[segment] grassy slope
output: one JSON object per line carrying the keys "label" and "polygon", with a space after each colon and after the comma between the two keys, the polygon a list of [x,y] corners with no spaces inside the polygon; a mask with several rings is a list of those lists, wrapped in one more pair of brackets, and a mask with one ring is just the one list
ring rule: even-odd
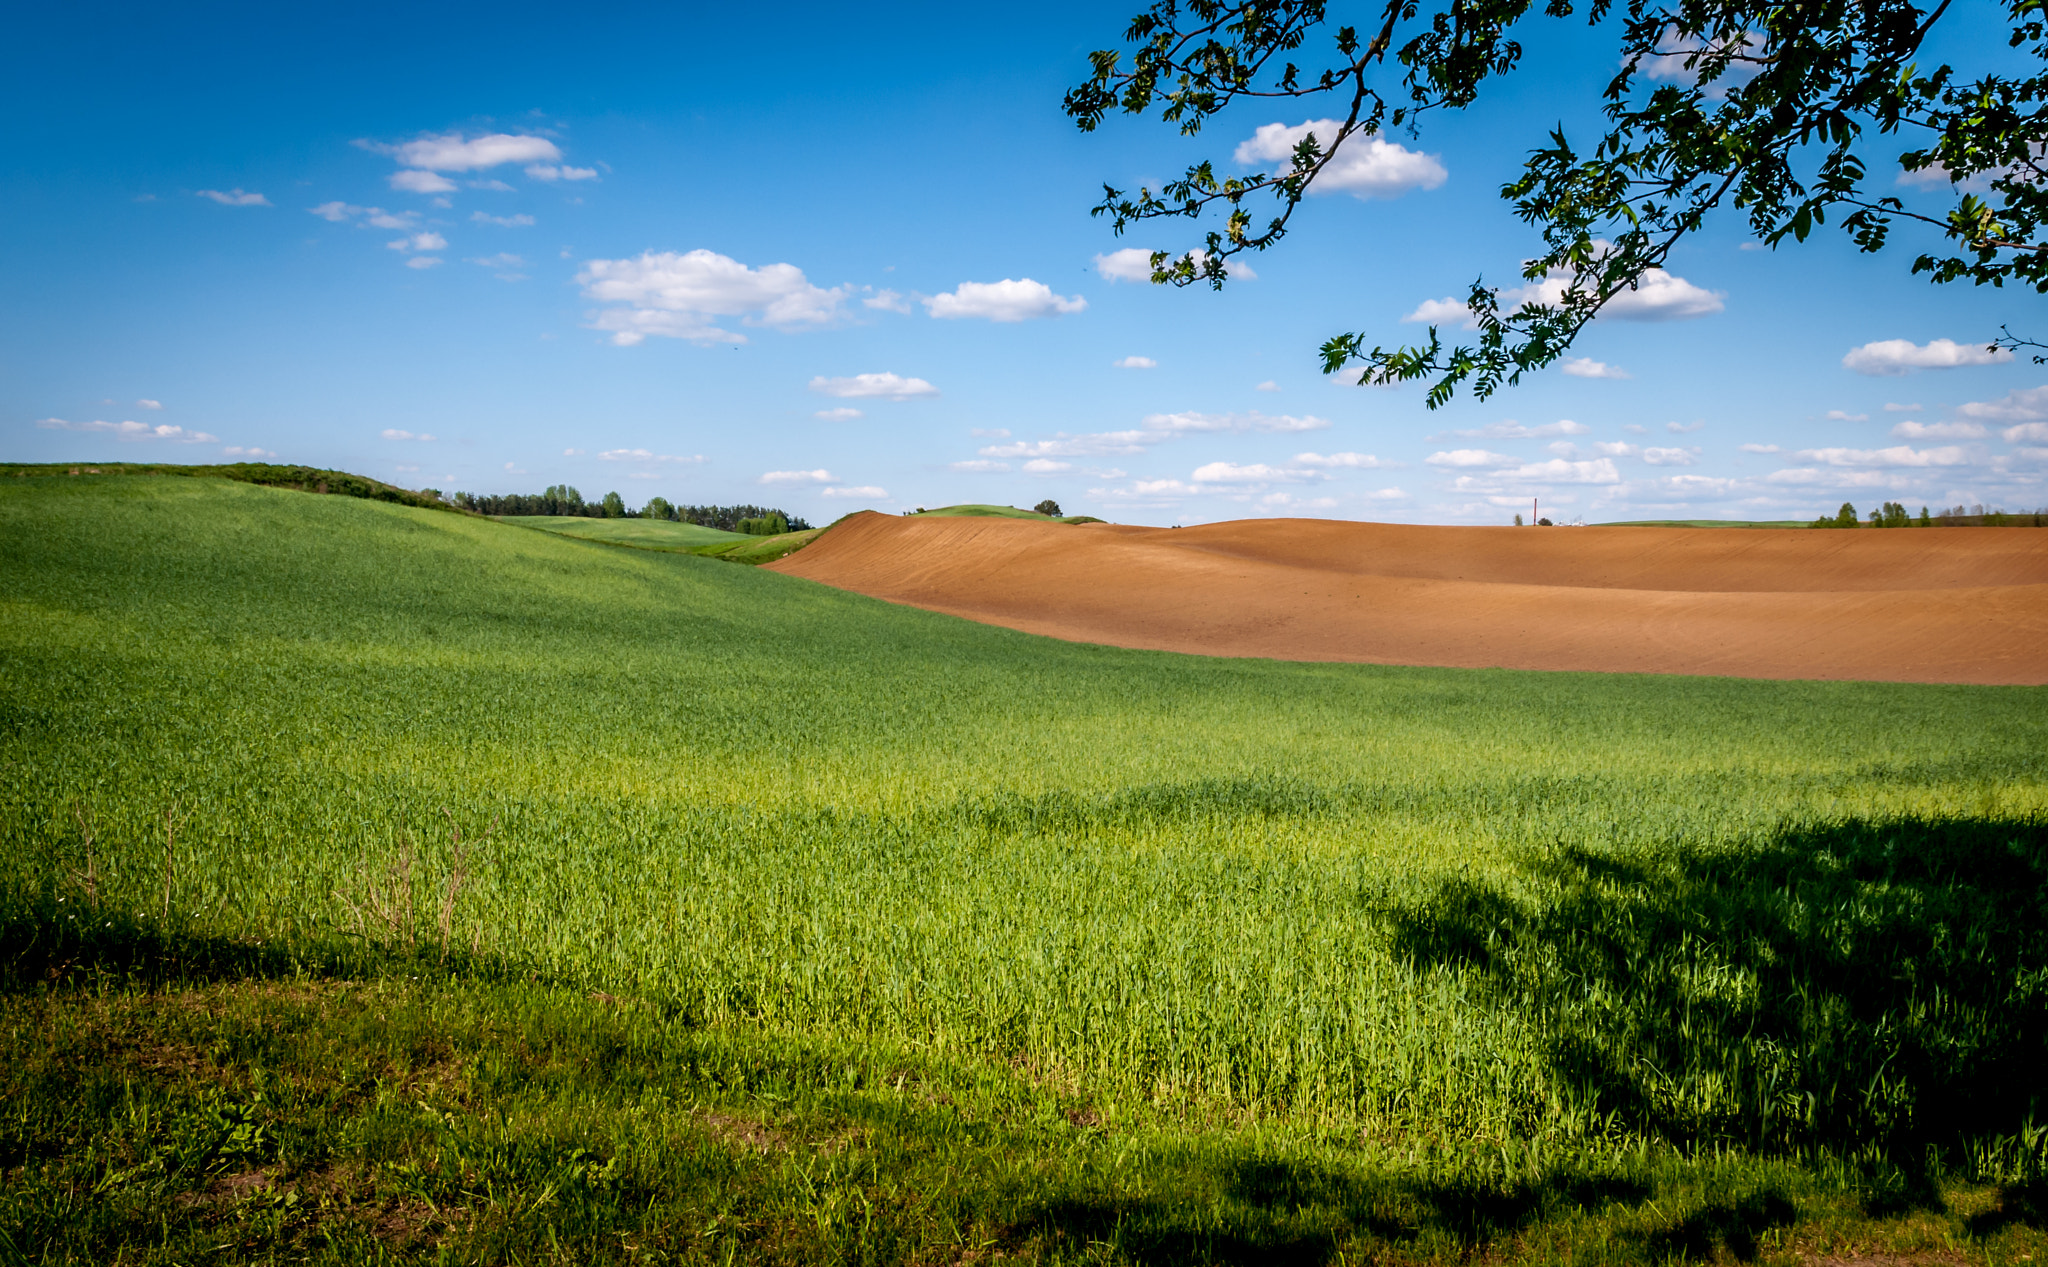
{"label": "grassy slope", "polygon": [[953,517],[994,517],[1045,520],[1062,523],[1098,523],[1104,521],[1092,516],[1046,517],[1035,511],[989,504],[962,504],[953,506],[918,511],[922,514]]}
{"label": "grassy slope", "polygon": [[583,517],[529,516],[501,517],[501,522],[590,540],[630,545],[645,549],[684,551],[704,546],[737,544],[750,539],[744,535],[701,525],[646,519],[600,519]]}
{"label": "grassy slope", "polygon": [[988,504],[962,504],[930,509],[918,513],[940,516],[983,517],[997,517],[1027,519],[1043,519],[1048,518],[1035,511],[1007,506]]}
{"label": "grassy slope", "polygon": [[[901,1256],[976,1237],[1051,1256],[1108,1240],[1134,1258],[1233,1259],[1338,1251],[1427,1257],[1493,1241],[1531,1255],[1778,1244],[1842,1218],[1857,1242],[1977,1235],[1998,1255],[2027,1246],[2034,1188],[1954,1189],[1948,1212],[1870,1224],[1857,1199],[1928,1209],[1899,1164],[1936,1142],[1965,1179],[2025,1179],[2016,1133],[2042,1084],[2041,930],[2043,691],[1522,674],[1208,660],[1047,642],[682,555],[608,550],[477,519],[221,483],[84,477],[0,485],[0,860],[11,1042],[48,1060],[10,1060],[0,1165],[41,1159],[10,1181],[0,1231],[26,1237],[82,1187],[102,1193],[70,1253],[205,1239],[218,1218],[284,1220],[279,1196],[179,1204],[238,1167],[283,1167],[306,1202],[332,1181],[380,1244],[376,1211],[475,1210],[427,1238],[539,1237],[538,1192],[554,1192],[582,1259],[614,1254],[639,1217],[732,1228],[751,1257]],[[269,997],[152,1012],[120,991],[120,955],[189,978],[211,963],[280,978],[288,1042],[256,1022]],[[372,974],[379,1027],[330,1027],[305,972]],[[636,1001],[661,1026],[616,1031],[584,1018],[588,989]],[[450,817],[468,830],[463,882],[442,926]],[[1741,1160],[1869,1147],[1853,1168]],[[1664,1148],[1734,1148],[1723,1179]],[[96,983],[110,995],[21,992],[27,979]],[[797,1175],[828,1136],[847,1160]],[[233,1144],[236,1113],[262,1119],[264,1140]],[[177,824],[166,926],[163,825]]]}
{"label": "grassy slope", "polygon": [[698,549],[693,553],[726,561],[757,565],[775,561],[801,549],[827,529],[813,528],[765,537],[753,536],[742,536],[736,541],[718,544]]}

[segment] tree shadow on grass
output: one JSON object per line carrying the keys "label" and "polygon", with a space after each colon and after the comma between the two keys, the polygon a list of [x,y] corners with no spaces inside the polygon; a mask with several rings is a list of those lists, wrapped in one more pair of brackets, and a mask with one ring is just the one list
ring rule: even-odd
{"label": "tree shadow on grass", "polygon": [[2048,1179],[2036,1179],[2000,1187],[1998,1206],[1971,1216],[1966,1222],[1967,1231],[1975,1238],[1983,1239],[2015,1224],[2037,1229],[2048,1229]]}
{"label": "tree shadow on grass", "polygon": [[[1295,1161],[1256,1158],[1199,1165],[1177,1160],[1173,1172],[1191,1188],[1177,1199],[1068,1198],[1038,1204],[1013,1229],[1013,1242],[1071,1249],[1105,1247],[1114,1258],[1144,1263],[1319,1264],[1370,1245],[1462,1258],[1555,1220],[1640,1208],[1653,1194],[1652,1184],[1640,1176],[1559,1167],[1533,1179],[1504,1180],[1483,1176],[1428,1178],[1409,1173],[1352,1172]],[[1757,1258],[1765,1231],[1794,1222],[1797,1210],[1784,1194],[1767,1188],[1729,1196],[1668,1220],[1628,1217],[1607,1229],[1613,1241],[1633,1241],[1645,1260],[1728,1256],[1744,1262]]]}
{"label": "tree shadow on grass", "polygon": [[1972,1141],[2014,1136],[2048,1101],[2048,823],[1906,817],[1785,830],[1746,848],[1613,852],[1561,845],[1527,864],[1534,884],[1519,894],[1458,879],[1388,914],[1396,951],[1417,965],[1468,972],[1495,1006],[1528,1015],[1561,1092],[1620,1126],[1688,1148],[1719,1144],[1779,1155],[1817,1149],[1877,1156],[1889,1176],[1875,1200],[1919,1207],[1940,1200],[1919,1159]]}
{"label": "tree shadow on grass", "polygon": [[94,913],[90,919],[46,901],[0,901],[0,995],[111,980],[143,988],[240,980],[274,980],[306,976],[345,977],[376,974],[400,968],[415,975],[434,973],[496,980],[522,975],[511,965],[453,947],[444,955],[437,944],[400,949],[337,935],[298,938],[288,944],[177,929],[111,909]]}

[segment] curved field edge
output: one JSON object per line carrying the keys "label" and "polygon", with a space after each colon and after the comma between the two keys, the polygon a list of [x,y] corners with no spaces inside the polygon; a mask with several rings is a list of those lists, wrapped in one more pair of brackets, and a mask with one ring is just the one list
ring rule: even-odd
{"label": "curved field edge", "polygon": [[306,962],[362,966],[361,956],[467,956],[503,972],[653,1002],[686,1027],[899,1045],[935,1059],[1000,1062],[1082,1096],[1107,1121],[1327,1132],[1429,1161],[1507,1142],[1540,1157],[1722,1148],[1748,1156],[1938,1156],[1970,1175],[2022,1182],[2041,1145],[2031,1117],[2043,1082],[2043,692],[2023,689],[1713,681],[1221,661],[1054,643],[680,555],[605,550],[463,517],[209,481],[85,479],[0,484],[0,649],[1,869],[10,960],[91,963],[117,933],[284,947]]}

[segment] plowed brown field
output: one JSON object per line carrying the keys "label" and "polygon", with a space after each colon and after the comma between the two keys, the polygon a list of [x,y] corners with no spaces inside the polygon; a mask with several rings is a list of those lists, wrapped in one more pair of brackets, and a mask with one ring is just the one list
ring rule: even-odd
{"label": "plowed brown field", "polygon": [[868,512],[843,522],[772,569],[878,598],[1062,639],[1210,655],[1443,666],[1994,684],[2048,684],[2048,530],[2014,527],[1877,530],[1418,527],[1319,520],[1250,520],[1174,529],[966,517],[892,516]]}

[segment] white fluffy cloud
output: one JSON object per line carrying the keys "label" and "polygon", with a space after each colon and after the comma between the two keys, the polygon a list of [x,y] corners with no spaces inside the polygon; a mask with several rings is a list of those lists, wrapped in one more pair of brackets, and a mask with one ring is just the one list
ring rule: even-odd
{"label": "white fluffy cloud", "polygon": [[1921,467],[1961,465],[1969,461],[1965,451],[1956,446],[1916,450],[1906,445],[1871,450],[1837,447],[1803,450],[1794,455],[1803,460],[1839,467]]}
{"label": "white fluffy cloud", "polygon": [[176,443],[217,443],[218,437],[202,431],[191,431],[179,426],[163,424],[145,424],[134,421],[109,422],[100,420],[74,422],[53,417],[37,420],[35,425],[42,429],[108,434],[125,441],[159,440]]}
{"label": "white fluffy cloud", "polygon": [[2005,428],[2001,433],[2002,438],[2009,443],[2019,443],[2023,441],[2040,442],[2048,442],[2048,423],[2034,422]]}
{"label": "white fluffy cloud", "polygon": [[1576,436],[1590,433],[1590,426],[1568,419],[1562,419],[1555,422],[1529,427],[1515,420],[1504,420],[1478,428],[1455,431],[1451,433],[1466,438],[1512,439],[1539,439],[1557,436]]}
{"label": "white fluffy cloud", "polygon": [[1518,464],[1520,460],[1511,456],[1482,449],[1458,449],[1435,452],[1424,460],[1431,465],[1458,468],[1478,468],[1512,466]]}
{"label": "white fluffy cloud", "polygon": [[1154,359],[1142,356],[1132,355],[1120,359],[1112,363],[1113,367],[1128,369],[1152,369],[1157,367],[1157,363]]}
{"label": "white fluffy cloud", "polygon": [[437,232],[428,230],[408,237],[386,242],[387,248],[404,252],[445,250],[448,244],[446,238]]}
{"label": "white fluffy cloud", "polygon": [[541,136],[494,133],[466,138],[459,132],[452,131],[441,135],[430,135],[394,146],[359,140],[358,145],[393,157],[401,166],[436,171],[477,171],[509,163],[557,162],[562,154],[554,143]]}
{"label": "white fluffy cloud", "polygon": [[[1310,189],[1311,193],[1348,192],[1361,199],[1393,199],[1413,189],[1435,189],[1447,180],[1447,171],[1437,156],[1414,151],[1378,136],[1352,135],[1342,145]],[[1291,172],[1294,149],[1312,132],[1326,153],[1343,126],[1337,119],[1320,119],[1291,126],[1276,122],[1256,128],[1253,136],[1237,146],[1233,156],[1241,165],[1269,167],[1277,173]]]}
{"label": "white fluffy cloud", "polygon": [[1966,403],[1957,409],[1958,414],[1991,422],[2020,422],[2048,419],[2048,386],[2029,389],[2018,389],[1995,401]]}
{"label": "white fluffy cloud", "polygon": [[913,310],[910,301],[897,291],[885,288],[861,300],[863,306],[873,310],[894,312],[907,314]]}
{"label": "white fluffy cloud", "polygon": [[597,179],[598,173],[595,169],[547,164],[534,164],[524,168],[525,173],[530,179],[550,183],[558,180],[579,181]]}
{"label": "white fluffy cloud", "polygon": [[1120,249],[1114,252],[1094,255],[1093,262],[1098,273],[1104,279],[1114,282],[1150,282],[1152,271],[1150,260],[1153,253],[1150,249],[1132,247]]}
{"label": "white fluffy cloud", "polygon": [[1347,451],[1325,455],[1309,452],[1297,454],[1291,461],[1296,466],[1329,469],[1372,469],[1396,466],[1401,464],[1382,460],[1374,455]]}
{"label": "white fluffy cloud", "polygon": [[1781,452],[1781,447],[1775,444],[1745,443],[1740,446],[1741,451],[1754,454],[1776,454]]}
{"label": "white fluffy cloud", "polygon": [[953,462],[948,469],[955,471],[969,473],[982,473],[1007,471],[1011,468],[1008,462],[984,459],[973,459]]}
{"label": "white fluffy cloud", "polygon": [[407,169],[392,173],[388,178],[389,187],[399,191],[423,194],[436,194],[454,191],[457,187],[454,182],[431,171]]}
{"label": "white fluffy cloud", "polygon": [[1575,461],[1562,458],[1555,458],[1547,461],[1523,465],[1506,474],[1509,478],[1522,482],[1536,482],[1594,484],[1611,484],[1620,482],[1619,473],[1609,458]]}
{"label": "white fluffy cloud", "polygon": [[600,451],[599,460],[644,463],[679,464],[699,464],[706,461],[704,455],[681,455],[659,454],[643,448]]}
{"label": "white fluffy cloud", "polygon": [[275,452],[257,447],[231,446],[224,447],[223,451],[226,456],[259,459],[275,458],[279,455]]}
{"label": "white fluffy cloud", "polygon": [[387,440],[404,441],[431,442],[436,439],[435,435],[422,433],[418,434],[403,429],[387,428],[380,432],[380,437]]}
{"label": "white fluffy cloud", "polygon": [[[1653,322],[1690,319],[1723,311],[1723,293],[1709,291],[1660,267],[1646,270],[1636,288],[1613,295],[1599,315],[1625,321]],[[1502,307],[1537,303],[1554,305],[1561,301],[1569,283],[1562,278],[1548,278],[1530,285],[1502,291]]]}
{"label": "white fluffy cloud", "polygon": [[1475,328],[1470,309],[1466,303],[1451,297],[1440,299],[1426,300],[1400,319],[1403,323],[1453,324],[1468,328]]}
{"label": "white fluffy cloud", "polygon": [[156,400],[144,398],[135,401],[135,405],[139,408],[150,410],[160,410],[164,407],[161,402]]}
{"label": "white fluffy cloud", "polygon": [[1289,434],[1328,428],[1329,421],[1315,416],[1269,415],[1254,410],[1246,413],[1214,414],[1191,412],[1146,415],[1138,428],[1123,431],[1070,435],[1061,433],[1050,439],[987,446],[978,451],[985,458],[1058,458],[1140,454],[1151,447],[1181,436],[1196,434],[1241,433]]}
{"label": "white fluffy cloud", "polygon": [[525,275],[512,271],[526,266],[522,257],[508,252],[502,252],[491,256],[472,258],[467,261],[476,265],[497,270],[500,278],[507,281],[525,280]]}
{"label": "white fluffy cloud", "polygon": [[1980,438],[1985,435],[1985,428],[1981,424],[1970,422],[1923,423],[1907,419],[1893,426],[1890,433],[1897,438],[1912,440],[1943,439],[1969,439]]}
{"label": "white fluffy cloud", "polygon": [[[1646,271],[1635,289],[1623,291],[1610,298],[1599,314],[1602,318],[1644,322],[1694,319],[1723,311],[1724,294],[1708,290],[1658,267]],[[1497,299],[1504,314],[1534,304],[1555,305],[1561,302],[1569,285],[1569,278],[1550,277],[1519,287],[1503,288]],[[1451,296],[1426,301],[1400,319],[1404,322],[1477,328],[1467,304]],[[1566,372],[1589,377],[1614,377],[1610,374],[1588,374],[1570,369],[1567,362]]]}
{"label": "white fluffy cloud", "polygon": [[979,318],[999,322],[1015,322],[1081,312],[1088,306],[1084,298],[1058,296],[1044,283],[1026,278],[1002,280],[992,283],[963,282],[952,292],[932,296],[922,300],[932,317],[943,319]]}
{"label": "white fluffy cloud", "polygon": [[[1152,275],[1151,257],[1154,252],[1148,248],[1124,248],[1111,253],[1094,255],[1093,262],[1099,275],[1112,282],[1150,283]],[[1226,260],[1225,269],[1229,275],[1240,280],[1256,280],[1257,274],[1250,266],[1237,259]],[[1197,249],[1186,253],[1198,270],[1207,258],[1207,251]]]}
{"label": "white fluffy cloud", "polygon": [[1592,443],[1595,452],[1605,456],[1637,456],[1641,451],[1637,446],[1623,441],[1602,441]]}
{"label": "white fluffy cloud", "polygon": [[821,468],[812,470],[794,470],[772,471],[763,473],[758,481],[763,484],[830,483],[836,478],[827,470]]}
{"label": "white fluffy cloud", "polygon": [[2012,361],[2012,352],[2003,348],[1992,348],[1986,344],[1959,344],[1943,337],[1919,346],[1903,338],[1866,343],[1844,354],[1841,364],[1847,369],[1870,376],[1900,376],[1922,369],[1944,369],[2002,363]]}
{"label": "white fluffy cloud", "polygon": [[849,421],[864,416],[861,409],[849,407],[838,407],[814,412],[814,417],[827,421]]}
{"label": "white fluffy cloud", "polygon": [[1287,466],[1275,466],[1262,463],[1242,465],[1217,460],[1197,468],[1190,477],[1197,484],[1263,484],[1275,482],[1295,482],[1325,478],[1320,471]]}
{"label": "white fluffy cloud", "polygon": [[1841,489],[1868,488],[1894,488],[1900,484],[1899,475],[1878,470],[1862,470],[1827,467],[1783,468],[1764,477],[1767,483],[1775,485],[1808,486]]}
{"label": "white fluffy cloud", "polygon": [[476,211],[470,218],[472,222],[493,224],[503,227],[524,227],[533,225],[536,221],[531,215],[517,214],[510,216],[494,216],[482,211]]}
{"label": "white fluffy cloud", "polygon": [[412,257],[406,261],[406,267],[417,270],[423,270],[439,266],[443,261],[440,257],[423,255]]}
{"label": "white fluffy cloud", "polygon": [[1569,376],[1594,379],[1626,380],[1631,377],[1627,372],[1618,367],[1587,357],[1576,357],[1564,361],[1560,367],[1562,372]]}
{"label": "white fluffy cloud", "polygon": [[718,328],[713,319],[737,316],[745,324],[789,330],[830,324],[841,315],[840,306],[851,291],[848,287],[820,288],[810,283],[796,266],[782,262],[754,269],[713,251],[698,249],[684,253],[651,251],[627,259],[590,259],[576,276],[586,298],[614,306],[591,313],[591,328],[611,332],[614,344],[631,347],[651,335],[704,343],[745,343],[745,336]]}
{"label": "white fluffy cloud", "polygon": [[262,193],[247,192],[238,187],[228,191],[210,190],[197,190],[196,195],[226,206],[272,206],[269,201]]}
{"label": "white fluffy cloud", "polygon": [[1641,456],[1643,461],[1650,465],[1669,466],[1689,466],[1695,464],[1697,451],[1683,448],[1669,447],[1650,447],[1642,450]]}
{"label": "white fluffy cloud", "polygon": [[868,485],[864,486],[828,487],[822,490],[822,495],[826,497],[874,501],[886,499],[888,495],[886,489],[878,486]]}
{"label": "white fluffy cloud", "polygon": [[940,390],[922,378],[900,376],[892,372],[858,374],[846,377],[813,377],[808,386],[810,391],[839,398],[873,398],[899,400],[938,396]]}
{"label": "white fluffy cloud", "polygon": [[1838,409],[1833,409],[1826,412],[1824,419],[1834,421],[1847,421],[1860,422],[1869,420],[1869,414],[1856,414]]}

